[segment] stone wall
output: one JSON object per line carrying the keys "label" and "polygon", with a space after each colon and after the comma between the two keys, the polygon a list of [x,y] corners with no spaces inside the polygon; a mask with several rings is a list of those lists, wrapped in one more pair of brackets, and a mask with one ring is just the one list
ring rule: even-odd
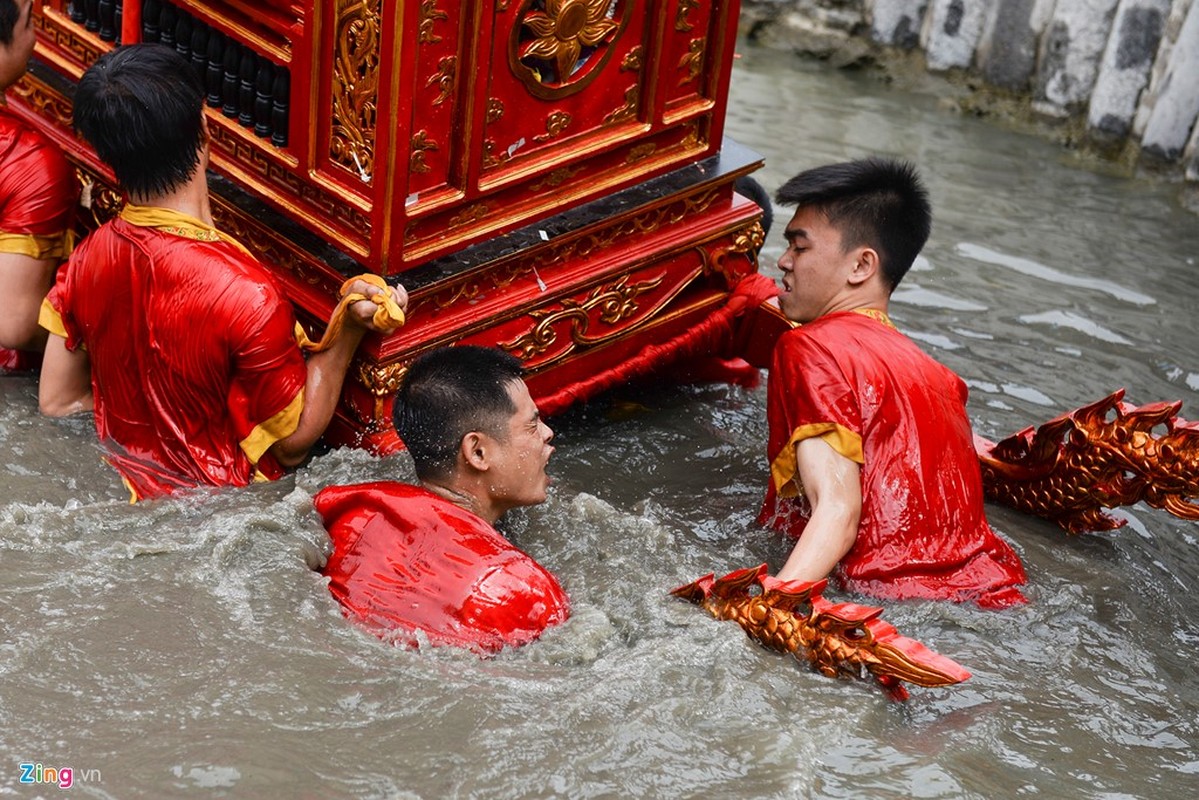
{"label": "stone wall", "polygon": [[880,60],[908,51],[922,58],[929,71],[970,77],[970,85],[984,83],[993,94],[1023,100],[1037,119],[1067,120],[1081,126],[1087,141],[1108,148],[1115,145],[1141,163],[1180,169],[1188,181],[1199,182],[1199,0],[742,0],[741,33],[767,45],[824,57],[838,64]]}

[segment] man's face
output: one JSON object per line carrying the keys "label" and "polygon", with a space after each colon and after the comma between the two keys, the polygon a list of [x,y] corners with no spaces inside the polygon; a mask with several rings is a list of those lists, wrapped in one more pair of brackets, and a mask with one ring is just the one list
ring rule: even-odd
{"label": "man's face", "polygon": [[780,309],[789,320],[807,323],[838,308],[838,302],[842,300],[847,289],[847,279],[857,260],[857,251],[843,251],[841,233],[828,222],[823,213],[809,207],[801,207],[795,213],[784,233],[789,246],[778,259],[778,267],[783,273],[783,291],[779,298]]}
{"label": "man's face", "polygon": [[491,452],[489,478],[489,491],[494,505],[505,509],[538,504],[545,501],[550,480],[546,473],[546,465],[554,450],[550,443],[554,433],[541,419],[536,405],[523,381],[515,380],[507,384],[507,392],[516,409],[506,423],[507,440],[496,439]]}
{"label": "man's face", "polygon": [[6,87],[18,79],[25,73],[36,42],[36,36],[31,20],[32,0],[18,0],[18,16],[13,28],[12,41],[7,45],[0,45],[0,80]]}

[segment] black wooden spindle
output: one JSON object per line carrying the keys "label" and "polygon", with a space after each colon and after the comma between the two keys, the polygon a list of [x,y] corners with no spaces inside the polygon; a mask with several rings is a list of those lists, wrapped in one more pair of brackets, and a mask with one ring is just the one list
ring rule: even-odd
{"label": "black wooden spindle", "polygon": [[202,82],[206,81],[206,77],[208,62],[208,40],[210,33],[208,27],[202,23],[197,21],[194,25],[190,41],[191,62]]}
{"label": "black wooden spindle", "polygon": [[115,7],[116,3],[112,0],[99,0],[97,7],[98,21],[99,25],[98,32],[101,40],[111,42],[116,38],[115,17]]}
{"label": "black wooden spindle", "polygon": [[282,67],[276,70],[274,85],[272,92],[271,135],[271,143],[278,147],[285,147],[288,141],[289,83],[289,71]]}
{"label": "black wooden spindle", "polygon": [[160,43],[166,46],[174,47],[175,43],[175,27],[177,19],[177,12],[175,8],[168,4],[164,4],[159,15]]}
{"label": "black wooden spindle", "polygon": [[142,41],[146,43],[158,43],[160,39],[160,30],[159,23],[161,12],[161,3],[157,0],[146,0],[143,6],[142,27]]}
{"label": "black wooden spindle", "polygon": [[223,73],[221,94],[222,100],[222,113],[227,117],[233,118],[238,116],[238,103],[239,71],[241,60],[241,47],[231,39],[226,41],[223,64]]}
{"label": "black wooden spindle", "polygon": [[221,107],[222,95],[222,86],[224,74],[224,50],[226,45],[225,36],[214,29],[209,36],[207,51],[207,64],[205,76],[207,95],[207,104],[211,107]]}
{"label": "black wooden spindle", "polygon": [[99,17],[99,0],[85,0],[85,29],[94,33],[98,32],[100,28]]}
{"label": "black wooden spindle", "polygon": [[239,114],[237,119],[241,125],[248,127],[252,125],[254,121],[255,86],[258,67],[258,56],[247,47],[243,52],[240,70],[238,101]]}
{"label": "black wooden spindle", "polygon": [[254,133],[260,137],[268,137],[271,133],[272,100],[271,95],[274,84],[275,66],[264,58],[259,66],[255,87],[254,118]]}
{"label": "black wooden spindle", "polygon": [[175,42],[174,46],[177,52],[187,60],[190,60],[191,54],[191,39],[193,24],[191,17],[183,13],[179,13],[176,21],[174,38]]}

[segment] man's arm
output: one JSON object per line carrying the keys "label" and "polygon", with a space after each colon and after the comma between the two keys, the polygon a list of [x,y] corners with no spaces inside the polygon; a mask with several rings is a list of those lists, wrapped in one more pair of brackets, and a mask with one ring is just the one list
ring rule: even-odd
{"label": "man's arm", "polygon": [[85,349],[71,351],[66,348],[66,342],[61,336],[51,335],[47,338],[44,357],[39,380],[39,409],[43,415],[58,417],[92,410],[94,405],[91,380],[90,359]]}
{"label": "man's arm", "polygon": [[820,437],[803,439],[795,445],[798,473],[813,513],[799,540],[776,577],[781,580],[817,581],[826,577],[852,547],[856,539],[862,506],[859,464],[836,451]]}
{"label": "man's arm", "polygon": [[[323,434],[331,420],[339,400],[346,372],[360,342],[368,330],[379,331],[372,319],[379,306],[368,300],[362,300],[349,306],[344,326],[339,335],[327,349],[310,356],[307,361],[307,373],[304,392],[304,402],[297,428],[292,434],[274,443],[270,451],[280,466],[290,470],[302,464],[312,447]],[[347,289],[347,294],[356,292],[371,297],[383,290],[359,280]],[[407,294],[400,285],[393,288],[396,301],[403,309],[407,307]]]}
{"label": "man's arm", "polygon": [[41,303],[52,285],[57,259],[40,259],[20,253],[4,252],[0,254],[0,296],[5,310],[0,315],[0,347],[15,349],[40,350],[46,339],[46,332],[38,324],[38,316]]}

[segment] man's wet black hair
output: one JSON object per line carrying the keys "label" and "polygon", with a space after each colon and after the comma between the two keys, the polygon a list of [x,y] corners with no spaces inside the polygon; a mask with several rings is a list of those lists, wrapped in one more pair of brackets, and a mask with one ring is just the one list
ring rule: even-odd
{"label": "man's wet black hair", "polygon": [[824,215],[831,225],[839,230],[846,250],[867,245],[879,252],[883,276],[892,290],[898,285],[927,241],[931,230],[931,209],[927,192],[914,166],[906,162],[871,158],[827,165],[804,171],[787,181],[775,195],[779,204],[814,208]]}
{"label": "man's wet black hair", "polygon": [[127,192],[143,196],[163,195],[185,184],[198,168],[204,135],[202,124],[203,85],[191,64],[172,48],[159,44],[137,44],[120,47],[101,56],[81,77],[74,99],[74,128],[91,144],[102,160],[112,168],[120,185]]}
{"label": "man's wet black hair", "polygon": [[443,478],[452,474],[456,468],[458,451],[463,437],[470,432],[482,432],[494,437],[507,439],[507,422],[517,410],[508,392],[508,385],[523,378],[523,369],[520,360],[498,349],[478,346],[457,346],[440,348],[421,355],[410,366],[395,400],[394,421],[397,432],[413,458],[417,477],[423,480]]}
{"label": "man's wet black hair", "polygon": [[0,44],[7,46],[12,43],[15,26],[20,16],[20,7],[17,0],[0,0]]}

